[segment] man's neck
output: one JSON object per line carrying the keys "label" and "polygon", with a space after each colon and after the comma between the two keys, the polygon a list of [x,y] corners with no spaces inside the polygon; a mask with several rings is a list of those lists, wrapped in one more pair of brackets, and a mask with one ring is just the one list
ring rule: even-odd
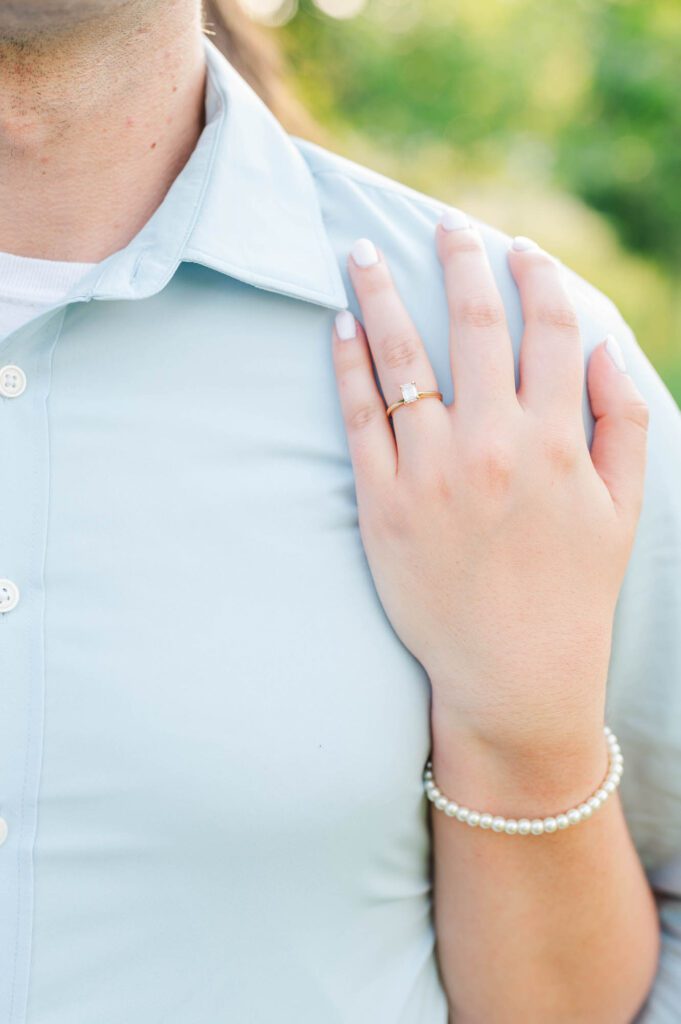
{"label": "man's neck", "polygon": [[38,38],[20,44],[0,41],[0,251],[46,259],[96,262],[126,245],[150,217],[189,157],[203,127],[205,64],[197,0],[178,0],[156,4],[148,1],[141,4],[142,15],[132,16],[129,8],[94,24],[50,39]]}

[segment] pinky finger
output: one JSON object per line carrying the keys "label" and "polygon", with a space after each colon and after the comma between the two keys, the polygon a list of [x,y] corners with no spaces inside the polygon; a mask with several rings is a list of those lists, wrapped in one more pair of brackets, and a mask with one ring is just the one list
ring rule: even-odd
{"label": "pinky finger", "polygon": [[397,450],[394,434],[386,414],[386,406],[375,380],[372,358],[364,330],[349,310],[344,310],[336,315],[333,336],[333,358],[340,401],[358,493],[392,483],[397,473]]}
{"label": "pinky finger", "polygon": [[647,449],[648,407],[631,377],[627,374],[622,352],[615,338],[611,334],[592,353],[589,363],[587,380],[590,400],[595,419],[595,426],[591,449],[591,455],[594,466],[608,488],[617,510],[632,522],[636,522],[642,504]]}

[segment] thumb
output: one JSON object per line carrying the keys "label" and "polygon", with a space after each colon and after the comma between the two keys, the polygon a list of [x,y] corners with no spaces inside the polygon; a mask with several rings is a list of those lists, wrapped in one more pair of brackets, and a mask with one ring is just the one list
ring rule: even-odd
{"label": "thumb", "polygon": [[591,458],[596,470],[608,489],[618,512],[635,526],[641,509],[646,459],[649,413],[648,406],[631,378],[627,373],[623,353],[614,335],[609,335],[593,352],[588,364],[587,385],[592,410],[596,421],[591,448]]}

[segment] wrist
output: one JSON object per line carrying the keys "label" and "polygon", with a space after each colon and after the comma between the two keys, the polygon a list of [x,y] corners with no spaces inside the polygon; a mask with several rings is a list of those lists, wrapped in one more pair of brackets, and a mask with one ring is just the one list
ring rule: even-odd
{"label": "wrist", "polygon": [[542,817],[582,803],[598,786],[605,777],[608,769],[608,750],[602,722],[584,725],[578,730],[567,727],[559,734],[550,731],[532,742],[499,743],[464,728],[433,718],[432,727],[432,769],[439,788],[460,805],[478,809],[484,808],[503,816]]}

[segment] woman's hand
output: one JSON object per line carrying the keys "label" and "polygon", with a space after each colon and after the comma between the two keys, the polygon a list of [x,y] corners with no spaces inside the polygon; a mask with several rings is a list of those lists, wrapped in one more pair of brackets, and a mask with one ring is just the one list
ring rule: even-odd
{"label": "woman's hand", "polygon": [[[527,240],[517,239],[507,258],[521,294],[525,323],[520,362],[520,388],[516,394],[513,355],[503,307],[479,233],[458,210],[451,210],[437,229],[436,245],[443,270],[451,323],[450,348],[455,400],[450,407],[431,397],[398,407],[389,420],[385,405],[401,399],[400,386],[414,380],[420,392],[439,388],[421,340],[396,291],[384,259],[367,239],[356,242],[348,265],[366,330],[346,311],[337,316],[333,347],[334,363],[355,477],[361,535],[380,600],[398,636],[425,668],[432,684],[432,709],[440,727],[513,753],[556,744],[592,742],[602,729],[613,617],[642,502],[648,410],[625,367],[615,338],[608,338],[594,351],[588,366],[588,390],[596,425],[590,453],[582,422],[583,354],[577,321],[558,262]],[[385,401],[373,379],[372,358],[376,366]]]}

